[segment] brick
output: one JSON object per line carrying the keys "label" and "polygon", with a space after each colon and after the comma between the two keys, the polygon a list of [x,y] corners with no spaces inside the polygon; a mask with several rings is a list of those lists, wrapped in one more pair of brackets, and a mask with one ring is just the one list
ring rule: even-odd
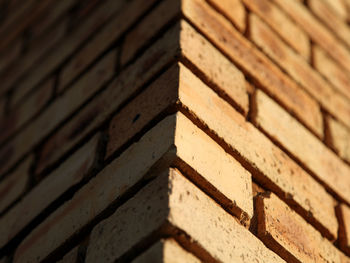
{"label": "brick", "polygon": [[256,98],[257,111],[255,120],[257,124],[276,141],[280,143],[283,147],[308,168],[320,180],[340,197],[350,203],[350,167],[348,166],[320,141],[272,100],[261,91],[257,91]]}
{"label": "brick", "polygon": [[342,1],[344,0],[326,0],[324,1],[332,10],[332,11],[336,13],[341,19],[346,20],[349,16],[348,17],[347,6],[347,1],[349,0]]}
{"label": "brick", "polygon": [[336,37],[314,17],[306,7],[302,4],[297,1],[274,0],[293,20],[301,26],[314,42],[320,45],[324,49],[340,64],[346,69],[350,72],[350,51],[343,45],[337,41]]}
{"label": "brick", "polygon": [[285,41],[297,52],[305,59],[309,62],[310,56],[310,43],[308,37],[302,29],[297,25],[282,11],[272,2],[267,0],[244,0],[245,5],[252,11],[260,17],[266,23],[278,33],[284,41]]}
{"label": "brick", "polygon": [[252,40],[267,53],[271,58],[285,70],[299,83],[319,101],[325,109],[326,109],[331,113],[337,116],[345,123],[350,123],[350,101],[340,94],[335,91],[331,85],[323,79],[319,73],[313,70],[309,64],[291,50],[288,46],[284,44],[272,30],[262,21],[256,15],[250,15],[250,31]]}
{"label": "brick", "polygon": [[38,184],[18,203],[2,217],[0,219],[0,224],[2,227],[0,230],[0,247],[2,247],[24,229],[27,225],[50,205],[54,201],[69,189],[90,175],[91,171],[95,166],[96,157],[99,141],[99,136],[96,136],[80,149],[74,153],[71,157],[45,178]]}
{"label": "brick", "polygon": [[[90,132],[100,126],[104,122],[130,97],[139,91],[145,83],[165,66],[171,62],[179,52],[179,33],[180,29],[179,24],[176,24],[161,38],[154,43],[140,58],[121,72],[119,76],[100,94],[95,97],[93,101],[84,107],[71,121],[67,122],[63,128],[56,131],[43,147],[40,156],[40,162],[42,167],[36,171],[37,173],[55,162],[65,153],[81,140],[85,136]],[[55,145],[60,145],[59,149]]]}
{"label": "brick", "polygon": [[286,108],[298,117],[303,123],[317,134],[321,135],[323,130],[321,113],[318,104],[275,66],[263,53],[259,51],[237,31],[233,28],[231,24],[207,5],[203,0],[184,0],[182,8],[184,16],[188,18],[198,28],[235,63],[241,67],[267,92],[273,97],[283,104]]}
{"label": "brick", "polygon": [[[24,258],[30,261],[33,257],[42,260],[80,230],[94,218],[103,211],[115,200],[119,198],[137,183],[139,184],[146,178],[153,177],[158,169],[172,165],[180,166],[188,170],[188,175],[192,177],[210,193],[215,194],[214,198],[221,200],[226,208],[241,217],[242,207],[245,214],[252,215],[252,203],[250,180],[249,174],[231,157],[227,154],[184,116],[179,113],[165,119],[124,152],[121,156],[112,162],[86,185],[76,193],[72,199],[67,202],[53,213],[24,240],[17,250],[14,262],[21,262]],[[205,149],[208,149],[208,155],[193,155],[194,148],[187,149],[193,143],[197,145],[205,145]],[[215,155],[221,156],[217,164],[212,160],[208,162],[209,157]]]}
{"label": "brick", "polygon": [[[331,31],[347,45],[350,46],[350,30],[346,22],[341,19],[338,13],[334,12],[333,11],[330,7],[326,0],[310,0],[309,2],[308,0],[308,5],[312,12],[323,22],[328,26]],[[343,9],[346,10],[346,8]]]}
{"label": "brick", "polygon": [[10,113],[0,120],[0,126],[5,128],[0,131],[0,142],[2,143],[8,139],[12,135],[17,131],[33,117],[38,114],[49,101],[53,94],[54,83],[54,79],[49,79],[42,85],[24,101],[21,105],[16,105],[9,108],[13,109]]}
{"label": "brick", "polygon": [[155,9],[140,21],[137,25],[131,32],[127,34],[125,38],[120,60],[121,60],[121,65],[124,65],[129,62],[142,47],[148,42],[163,28],[172,21],[180,14],[180,1],[166,0],[157,5]]}
{"label": "brick", "polygon": [[32,164],[33,158],[29,157],[23,161],[14,172],[11,173],[0,182],[0,214],[22,195],[28,187],[29,179],[29,169]]}
{"label": "brick", "polygon": [[348,73],[327,54],[322,48],[317,45],[313,46],[313,62],[315,69],[321,73],[336,89],[349,99],[350,99],[350,78]]}
{"label": "brick", "polygon": [[328,125],[330,133],[331,140],[333,148],[337,151],[340,156],[340,157],[349,162],[350,162],[350,129],[346,127],[342,124],[334,119],[330,117],[327,118],[328,121]]}
{"label": "brick", "polygon": [[284,262],[269,250],[254,236],[217,205],[207,196],[175,170],[171,169],[166,171],[154,181],[144,188],[108,218],[95,227],[92,233],[86,259],[87,263],[99,261],[112,262],[120,257],[133,246],[153,233],[172,233],[179,229],[183,231],[188,235],[192,242],[203,248],[209,256],[202,253],[196,253],[204,261],[208,260],[222,262],[253,262],[254,260],[262,262]]}
{"label": "brick", "polygon": [[73,249],[65,255],[62,259],[57,262],[58,263],[75,263],[79,262],[78,259],[79,261],[79,256],[78,251],[79,253],[79,247],[76,247]]}
{"label": "brick", "polygon": [[146,1],[140,0],[133,0],[123,8],[123,11],[118,13],[113,19],[96,34],[92,39],[88,41],[87,45],[83,47],[63,69],[61,76],[59,90],[61,90],[89,65],[104,51],[116,41],[120,38],[123,33],[144,13],[151,7],[155,0]]}
{"label": "brick", "polygon": [[244,162],[252,172],[253,177],[262,185],[266,188],[275,192],[290,204],[310,222],[332,239],[336,236],[337,223],[335,216],[333,199],[325,190],[322,186],[318,183],[289,157],[251,124],[245,121],[244,117],[236,111],[227,103],[216,95],[213,91],[204,85],[199,79],[183,67],[180,72],[179,89],[179,99],[185,111],[192,115],[194,119],[203,124],[210,133],[214,135],[226,149],[230,151]]}
{"label": "brick", "polygon": [[197,258],[182,248],[177,242],[172,239],[166,239],[164,240],[160,240],[145,252],[132,261],[132,263],[146,263],[150,262],[157,263],[180,263],[184,262],[193,263],[200,263],[201,261]]}
{"label": "brick", "polygon": [[272,194],[268,197],[259,196],[257,200],[258,224],[258,235],[268,247],[277,253],[288,262],[341,262],[340,253],[332,244],[302,218],[292,210],[276,196]]}
{"label": "brick", "polygon": [[340,254],[340,262],[343,263],[350,263],[350,258],[343,254],[344,253],[339,252]]}
{"label": "brick", "polygon": [[209,0],[208,2],[211,4],[227,17],[228,17],[231,22],[243,33],[246,29],[246,17],[247,15],[244,6],[240,0]]}
{"label": "brick", "polygon": [[59,97],[42,112],[38,117],[31,121],[30,125],[26,126],[11,140],[7,141],[3,148],[0,151],[0,155],[3,163],[1,165],[0,174],[4,173],[9,168],[19,160],[23,155],[27,153],[57,127],[58,124],[64,120],[77,109],[97,91],[101,88],[103,84],[113,76],[114,72],[114,59],[115,55],[113,51],[105,57],[82,78],[66,93]]}
{"label": "brick", "polygon": [[245,115],[248,113],[249,107],[247,85],[243,73],[231,62],[222,54],[207,40],[196,31],[186,22],[182,20],[181,25],[180,42],[182,55],[186,61],[189,61],[197,74],[201,75],[215,90],[218,93],[238,109]]}
{"label": "brick", "polygon": [[350,207],[345,204],[341,204],[336,207],[339,223],[339,244],[341,248],[349,254],[350,252]]}

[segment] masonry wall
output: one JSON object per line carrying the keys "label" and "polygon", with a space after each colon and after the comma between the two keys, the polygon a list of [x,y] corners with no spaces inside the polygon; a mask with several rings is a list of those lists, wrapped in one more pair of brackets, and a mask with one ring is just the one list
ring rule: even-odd
{"label": "masonry wall", "polygon": [[0,262],[270,262],[350,262],[350,0],[61,0],[0,0]]}

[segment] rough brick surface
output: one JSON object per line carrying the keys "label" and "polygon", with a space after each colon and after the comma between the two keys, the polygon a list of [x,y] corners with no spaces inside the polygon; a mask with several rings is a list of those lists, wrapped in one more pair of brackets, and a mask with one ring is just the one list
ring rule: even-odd
{"label": "rough brick surface", "polygon": [[350,207],[345,204],[340,204],[337,208],[338,217],[340,221],[339,236],[339,243],[342,249],[348,253],[350,252]]}
{"label": "rough brick surface", "polygon": [[197,263],[201,262],[200,260],[188,252],[183,249],[177,242],[172,239],[167,239],[165,240],[160,240],[145,252],[134,260],[131,262],[136,263],[146,263],[150,262],[159,263],[180,263],[184,262],[193,263]]}
{"label": "rough brick surface", "polygon": [[340,156],[349,162],[350,162],[350,129],[346,127],[337,121],[330,117],[328,119],[328,125],[331,138],[333,146]]}

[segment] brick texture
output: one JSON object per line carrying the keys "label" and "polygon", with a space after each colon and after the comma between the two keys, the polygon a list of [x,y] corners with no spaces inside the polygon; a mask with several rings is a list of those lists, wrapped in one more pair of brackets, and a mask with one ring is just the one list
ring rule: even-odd
{"label": "brick texture", "polygon": [[350,0],[66,0],[62,1],[0,0],[0,263],[79,262],[169,262],[224,262],[319,262],[350,263]]}

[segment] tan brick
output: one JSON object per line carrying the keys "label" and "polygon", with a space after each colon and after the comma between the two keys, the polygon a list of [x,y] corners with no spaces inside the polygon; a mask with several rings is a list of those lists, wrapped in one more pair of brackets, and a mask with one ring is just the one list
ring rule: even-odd
{"label": "tan brick", "polygon": [[349,99],[350,99],[350,77],[344,69],[338,64],[320,47],[315,45],[313,48],[313,57],[314,67],[325,77],[326,77],[329,82],[333,84],[335,88]]}
{"label": "tan brick", "polygon": [[257,111],[255,120],[258,125],[269,134],[272,138],[278,142],[300,161],[334,192],[339,196],[350,203],[350,168],[329,149],[297,121],[286,112],[276,103],[261,91],[257,91],[256,96]]}
{"label": "tan brick", "polygon": [[[166,65],[172,61],[179,52],[179,33],[180,29],[179,24],[176,24],[160,39],[153,44],[140,58],[124,70],[102,93],[95,97],[93,101],[87,105],[70,121],[61,129],[57,130],[44,146],[40,155],[40,168],[36,171],[38,172],[56,161],[65,153],[70,149],[80,140],[90,132],[98,127],[113,113],[117,110],[124,101],[134,94],[139,91],[142,86],[161,69]],[[59,148],[55,147],[60,144]],[[91,89],[89,85],[86,87]]]}
{"label": "tan brick", "polygon": [[0,214],[10,205],[20,197],[24,193],[28,186],[29,178],[29,169],[32,164],[33,158],[29,157],[23,161],[14,172],[10,173],[7,177],[0,182]]}
{"label": "tan brick", "polygon": [[11,113],[0,120],[0,126],[5,128],[0,130],[0,142],[2,143],[17,131],[33,117],[39,113],[47,103],[53,94],[54,83],[54,79],[50,79],[44,83],[20,105],[16,105],[11,107],[12,109]]}
{"label": "tan brick", "polygon": [[224,98],[246,115],[249,109],[248,95],[246,82],[243,73],[237,69],[235,65],[231,62],[223,55],[208,41],[195,30],[186,22],[182,20],[181,25],[180,41],[182,56],[184,56],[186,60],[190,61],[193,66],[198,73],[203,76],[206,81],[212,84],[214,89]]}
{"label": "tan brick", "polygon": [[[202,192],[181,175],[178,171],[171,169],[166,171],[154,181],[145,187],[112,215],[95,227],[92,233],[86,259],[86,263],[95,262],[99,260],[106,262],[113,262],[141,240],[155,232],[173,233],[177,229],[184,231],[194,243],[206,250],[212,261],[225,262],[284,262],[280,258],[265,247],[260,241]],[[204,260],[209,256],[202,253],[197,253]]]}
{"label": "tan brick", "polygon": [[62,259],[57,262],[58,263],[78,263],[79,261],[78,262],[79,257],[78,253],[79,251],[79,247],[77,247],[73,249],[65,255]]}
{"label": "tan brick", "polygon": [[3,148],[0,151],[1,160],[0,175],[4,172],[19,160],[22,156],[28,152],[42,140],[46,136],[56,128],[58,124],[65,119],[76,110],[99,89],[101,88],[103,83],[109,79],[110,79],[114,72],[112,65],[114,65],[114,51],[105,57],[82,78],[67,92],[63,95],[59,97],[48,107],[37,118],[30,122],[30,125],[26,126],[11,140],[7,141]]}
{"label": "tan brick", "polygon": [[180,84],[179,99],[183,106],[183,108],[191,114],[213,134],[229,149],[237,155],[254,171],[252,175],[266,188],[275,192],[284,198],[300,212],[310,222],[320,229],[331,238],[336,237],[337,222],[335,218],[334,206],[332,197],[326,192],[324,188],[282,151],[245,119],[227,103],[217,96],[212,90],[207,87],[195,76],[183,67],[180,72]]}
{"label": "tan brick", "polygon": [[350,263],[350,258],[343,254],[344,253],[339,252],[340,254],[340,262],[343,263]]}
{"label": "tan brick", "polygon": [[332,32],[346,44],[350,47],[350,30],[348,26],[345,21],[341,19],[338,13],[334,12],[333,11],[330,7],[326,0],[310,0],[309,2],[308,0],[308,5],[312,12],[323,22],[329,27]]}
{"label": "tan brick", "polygon": [[89,175],[95,164],[96,158],[96,154],[99,141],[99,136],[95,136],[94,138],[75,153],[66,161],[45,178],[28,193],[22,200],[0,219],[0,224],[2,227],[0,230],[0,247],[2,247],[13,238],[38,215],[54,201],[70,188],[78,183]]}
{"label": "tan brick", "polygon": [[140,21],[137,25],[125,38],[120,60],[121,60],[121,65],[124,65],[130,61],[140,49],[144,45],[152,39],[156,34],[159,31],[171,21],[178,15],[180,14],[180,1],[167,0],[161,2],[155,9]]}
{"label": "tan brick", "polygon": [[350,162],[350,129],[346,127],[342,124],[334,119],[328,116],[327,120],[331,138],[332,145],[338,153],[340,157],[349,162]]}
{"label": "tan brick", "polygon": [[293,52],[291,48],[284,44],[272,30],[262,21],[256,15],[250,15],[250,31],[252,40],[260,47],[278,64],[285,70],[299,83],[319,101],[325,109],[326,109],[331,113],[337,116],[345,123],[350,123],[350,101],[340,94],[335,91],[331,85],[322,78],[320,74],[312,69],[310,65],[299,56]]}
{"label": "tan brick", "polygon": [[303,123],[317,134],[321,135],[323,130],[321,113],[318,104],[275,66],[263,53],[259,51],[237,31],[233,27],[230,23],[217,13],[212,10],[203,0],[184,0],[182,8],[184,15],[202,31],[211,41],[228,55],[232,61],[236,63],[252,76],[255,81],[261,84],[262,88],[279,101],[290,111],[298,117]]}
{"label": "tan brick", "polygon": [[242,0],[248,8],[255,13],[280,35],[282,39],[286,41],[290,46],[304,58],[308,61],[310,58],[310,43],[308,37],[302,29],[297,25],[282,11],[272,2],[268,0]]}
{"label": "tan brick", "polygon": [[324,49],[340,64],[346,69],[350,72],[350,51],[343,45],[338,41],[334,35],[315,18],[305,6],[297,1],[273,0],[275,2],[297,23],[301,26],[314,42],[318,44]]}
{"label": "tan brick", "polygon": [[60,81],[60,86],[59,90],[61,90],[89,65],[104,51],[118,39],[145,11],[151,7],[155,0],[144,1],[142,0],[135,0],[124,6],[122,13],[120,12],[105,26],[90,40],[88,42],[86,46],[79,51],[67,65],[63,69]]}
{"label": "tan brick", "polygon": [[257,200],[258,224],[258,235],[264,242],[267,246],[277,253],[288,262],[341,262],[340,253],[332,244],[302,218],[292,210],[276,196],[271,193],[269,197],[259,196]]}
{"label": "tan brick", "polygon": [[348,253],[350,253],[350,207],[345,204],[339,204],[337,208],[337,213],[339,220],[339,244],[342,249]]}
{"label": "tan brick", "polygon": [[183,249],[177,242],[172,239],[167,239],[159,241],[146,251],[131,262],[134,263],[150,263],[148,262],[157,263],[184,263],[182,262],[191,263],[200,263],[201,261],[190,253]]}
{"label": "tan brick", "polygon": [[325,0],[325,1],[332,10],[334,12],[342,19],[345,20],[349,17],[348,15],[346,2],[350,3],[348,0]]}
{"label": "tan brick", "polygon": [[[15,262],[21,262],[25,259],[30,261],[32,259],[43,259],[62,244],[104,210],[114,201],[146,177],[155,176],[155,170],[172,165],[178,166],[188,170],[188,174],[192,178],[208,192],[214,194],[214,198],[221,201],[226,208],[241,217],[242,209],[246,215],[252,215],[252,201],[250,176],[232,157],[227,154],[206,135],[180,113],[165,119],[129,148],[118,158],[109,165],[86,185],[76,193],[72,199],[59,208],[28,236],[19,247],[16,253]],[[193,144],[203,146],[208,151],[198,155],[195,150],[199,148],[188,147]],[[217,163],[212,161],[218,159]],[[211,162],[207,161],[211,158]]]}
{"label": "tan brick", "polygon": [[246,29],[246,17],[247,15],[244,6],[240,0],[208,0],[208,2],[214,6],[234,23],[235,26],[243,33]]}

